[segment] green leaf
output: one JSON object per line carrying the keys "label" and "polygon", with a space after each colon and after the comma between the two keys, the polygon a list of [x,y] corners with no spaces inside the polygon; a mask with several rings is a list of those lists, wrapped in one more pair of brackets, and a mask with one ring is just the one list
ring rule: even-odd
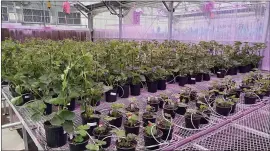
{"label": "green leaf", "polygon": [[87,125],[81,125],[77,127],[77,129],[82,130],[88,130],[89,128],[89,126]]}
{"label": "green leaf", "polygon": [[105,86],[104,84],[103,88],[103,92],[108,92],[108,91],[113,89],[113,87],[111,86]]}
{"label": "green leaf", "polygon": [[74,131],[73,122],[74,121],[70,121],[66,120],[68,121],[64,121],[63,125],[63,129],[68,133],[72,133]]}
{"label": "green leaf", "polygon": [[11,103],[15,105],[19,105],[23,103],[23,101],[22,96],[19,96],[11,99]]}
{"label": "green leaf", "polygon": [[64,103],[64,98],[53,98],[47,101],[47,102],[54,105],[63,105]]}
{"label": "green leaf", "polygon": [[146,79],[144,75],[140,75],[141,82],[142,81],[146,81]]}
{"label": "green leaf", "polygon": [[88,144],[86,147],[88,150],[93,151],[99,151],[99,145],[92,144]]}
{"label": "green leaf", "polygon": [[82,137],[83,135],[83,137],[87,135],[87,131],[83,130],[79,130],[78,132]]}
{"label": "green leaf", "polygon": [[83,142],[83,140],[84,140],[82,136],[79,135],[74,138],[74,142],[79,143]]}
{"label": "green leaf", "polygon": [[60,115],[55,114],[54,116],[50,121],[51,124],[56,126],[60,126],[66,121],[64,119],[59,116]]}
{"label": "green leaf", "polygon": [[19,94],[21,94],[21,86],[19,85],[17,85],[15,89],[15,92]]}
{"label": "green leaf", "polygon": [[36,121],[40,121],[41,117],[41,114],[39,113],[34,113],[31,117],[32,120],[36,122]]}
{"label": "green leaf", "polygon": [[62,119],[67,120],[73,120],[75,117],[75,113],[71,111],[67,110],[62,110],[62,112],[61,110],[59,114],[58,114]]}

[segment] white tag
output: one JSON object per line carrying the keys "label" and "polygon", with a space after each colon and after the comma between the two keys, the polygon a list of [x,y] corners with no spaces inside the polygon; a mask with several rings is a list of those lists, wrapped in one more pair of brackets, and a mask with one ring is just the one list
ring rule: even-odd
{"label": "white tag", "polygon": [[64,135],[65,134],[68,132],[64,131]]}
{"label": "white tag", "polygon": [[70,105],[70,103],[66,104],[69,105]]}
{"label": "white tag", "polygon": [[221,74],[221,72],[217,72],[217,74]]}
{"label": "white tag", "polygon": [[195,78],[191,78],[191,80],[197,80]]}
{"label": "white tag", "polygon": [[74,138],[73,137],[72,133],[71,135],[70,133],[70,139]]}
{"label": "white tag", "polygon": [[26,99],[31,97],[28,95],[25,96]]}
{"label": "white tag", "polygon": [[92,127],[97,125],[97,123],[95,122],[93,123],[87,123],[88,126]]}
{"label": "white tag", "polygon": [[117,94],[112,92],[109,94],[115,96]]}
{"label": "white tag", "polygon": [[151,97],[148,97],[148,102],[149,102]]}

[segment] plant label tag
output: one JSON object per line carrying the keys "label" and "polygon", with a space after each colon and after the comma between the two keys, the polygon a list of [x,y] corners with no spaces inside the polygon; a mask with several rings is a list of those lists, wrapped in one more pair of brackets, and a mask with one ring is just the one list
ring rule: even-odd
{"label": "plant label tag", "polygon": [[88,126],[92,127],[97,125],[97,123],[95,122],[93,123],[87,123]]}
{"label": "plant label tag", "polygon": [[221,74],[221,72],[217,72],[217,74]]}
{"label": "plant label tag", "polygon": [[191,80],[197,80],[195,78],[191,78]]}
{"label": "plant label tag", "polygon": [[26,100],[27,99],[31,97],[28,95],[25,96]]}
{"label": "plant label tag", "polygon": [[64,131],[63,134],[66,134],[68,132]]}
{"label": "plant label tag", "polygon": [[73,135],[71,134],[69,136],[71,140],[73,137]]}
{"label": "plant label tag", "polygon": [[70,105],[70,103],[66,104],[69,105]]}
{"label": "plant label tag", "polygon": [[112,92],[111,91],[110,95],[115,96],[117,94]]}

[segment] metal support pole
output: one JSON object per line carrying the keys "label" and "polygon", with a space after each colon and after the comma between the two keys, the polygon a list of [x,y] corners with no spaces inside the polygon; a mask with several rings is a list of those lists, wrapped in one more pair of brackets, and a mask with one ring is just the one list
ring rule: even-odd
{"label": "metal support pole", "polygon": [[122,9],[120,6],[119,11],[119,16],[118,14],[119,20],[119,39],[122,39],[122,20],[123,16],[122,13]]}
{"label": "metal support pole", "polygon": [[13,121],[13,112],[11,106],[9,104],[9,111],[10,123],[13,123],[14,119]]}
{"label": "metal support pole", "polygon": [[22,129],[23,135],[23,139],[25,147],[25,150],[28,150],[28,141],[26,129],[23,127]]}
{"label": "metal support pole", "polygon": [[21,122],[14,122],[16,123],[11,123],[3,125],[2,124],[2,129],[8,128],[16,126],[21,125]]}
{"label": "metal support pole", "polygon": [[171,40],[172,38],[172,28],[173,14],[174,9],[173,6],[173,2],[171,1],[172,2],[168,2],[170,3],[169,6],[169,11],[168,26],[168,40]]}
{"label": "metal support pole", "polygon": [[268,2],[267,10],[265,16],[265,21],[264,22],[265,24],[263,32],[263,42],[266,42],[267,40],[267,36],[270,29],[269,30],[270,26],[270,2]]}
{"label": "metal support pole", "polygon": [[88,15],[88,22],[89,36],[89,40],[93,41],[93,30],[94,32],[93,27],[93,16],[92,12],[90,12],[86,15]]}

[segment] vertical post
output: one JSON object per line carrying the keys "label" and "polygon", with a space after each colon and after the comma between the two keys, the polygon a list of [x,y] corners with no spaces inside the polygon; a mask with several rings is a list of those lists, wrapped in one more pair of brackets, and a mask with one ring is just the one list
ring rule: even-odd
{"label": "vertical post", "polygon": [[9,104],[9,111],[10,123],[13,123],[14,119],[13,121],[13,112],[11,106]]}
{"label": "vertical post", "polygon": [[88,15],[88,23],[89,35],[89,37],[90,35],[89,40],[93,41],[93,30],[94,32],[93,27],[93,16],[92,12],[89,12]]}
{"label": "vertical post", "polygon": [[122,39],[122,19],[123,17],[122,12],[122,8],[120,5],[119,12],[119,16],[118,14],[119,20],[119,39]]}
{"label": "vertical post", "polygon": [[40,2],[42,3],[43,14],[43,18],[44,28],[46,25],[45,26],[46,22],[45,12],[44,1]]}
{"label": "vertical post", "polygon": [[173,5],[173,1],[170,1],[172,2],[168,2],[170,3],[169,6],[169,11],[168,26],[168,40],[171,40],[172,38],[172,28],[173,14],[174,10]]}
{"label": "vertical post", "polygon": [[28,150],[28,141],[26,129],[23,127],[22,129],[23,135],[23,139],[25,147],[25,150]]}
{"label": "vertical post", "polygon": [[265,14],[264,21],[263,36],[263,42],[266,42],[267,40],[267,36],[270,29],[269,30],[270,26],[269,28],[270,24],[270,2],[268,2],[267,8]]}

